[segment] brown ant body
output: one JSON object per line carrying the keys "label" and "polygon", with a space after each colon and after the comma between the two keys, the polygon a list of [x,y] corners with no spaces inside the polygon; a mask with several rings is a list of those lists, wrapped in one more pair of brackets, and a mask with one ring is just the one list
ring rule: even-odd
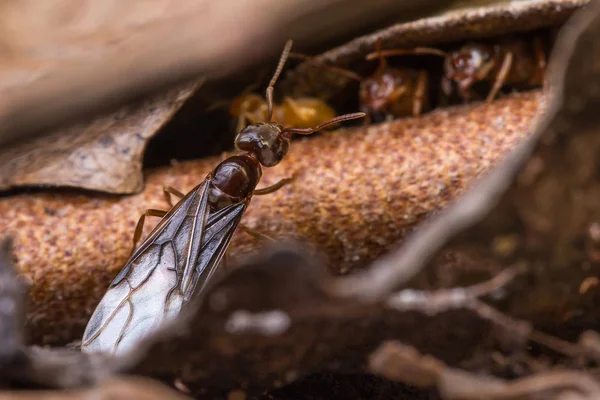
{"label": "brown ant body", "polygon": [[485,101],[490,103],[497,95],[500,89],[505,85],[518,86],[542,86],[546,67],[546,57],[541,40],[538,36],[530,44],[527,40],[516,38],[507,38],[492,44],[473,42],[468,43],[455,50],[444,52],[437,49],[427,48],[417,48],[410,50],[388,50],[376,52],[368,55],[366,59],[373,59],[377,57],[410,54],[427,54],[442,55],[444,59],[444,76],[442,80],[442,90],[446,96],[451,95],[453,82],[457,87],[458,94],[465,102],[472,98],[472,86],[477,82],[485,81],[491,83],[492,87]]}
{"label": "brown ant body", "polygon": [[[134,233],[132,254],[127,263],[111,284],[89,321],[82,339],[82,351],[117,353],[129,351],[142,339],[172,319],[193,299],[203,295],[216,270],[223,260],[232,238],[238,227],[252,234],[252,230],[243,227],[241,220],[253,196],[270,194],[291,181],[287,178],[261,190],[256,188],[261,178],[263,168],[276,166],[285,158],[293,135],[308,135],[326,127],[350,120],[364,117],[364,113],[342,115],[308,128],[285,127],[273,120],[273,88],[290,51],[292,43],[290,39],[285,47],[276,70],[266,90],[267,115],[265,120],[243,127],[235,138],[235,146],[240,152],[222,161],[196,187],[186,194],[171,187],[164,187],[165,197],[172,206],[169,211],[149,209],[140,217]],[[162,218],[145,240],[137,247],[147,215]],[[171,204],[171,195],[181,198],[176,205]]]}
{"label": "brown ant body", "polygon": [[[400,117],[412,115],[417,116],[421,114],[423,110],[429,107],[428,84],[428,71],[406,68],[392,68],[387,65],[386,57],[381,50],[381,40],[377,40],[377,50],[370,59],[378,58],[379,64],[375,72],[366,77],[362,77],[350,71],[338,67],[328,66],[321,63],[315,63],[323,67],[331,69],[359,83],[359,109],[370,117],[377,115],[382,115]],[[310,62],[314,60],[307,58]]]}
{"label": "brown ant body", "polygon": [[379,65],[376,71],[368,77],[360,81],[359,95],[360,109],[369,115],[382,113],[399,117],[410,115],[415,116],[420,115],[423,109],[429,107],[428,84],[428,73],[424,70],[418,70],[405,68],[401,69],[389,67],[386,61],[386,56],[381,50],[381,38],[377,42],[377,50],[370,59],[379,58]]}
{"label": "brown ant body", "polygon": [[489,81],[493,86],[485,101],[490,102],[496,97],[500,89],[505,85],[516,86],[542,86],[546,67],[546,56],[539,38],[534,39],[531,46],[526,40],[514,38],[503,40],[494,44],[468,43],[457,50],[449,52],[445,59],[444,66],[444,78],[442,84],[442,89],[447,96],[452,92],[451,81],[457,85],[459,95],[466,100],[471,98],[471,86],[477,81]]}

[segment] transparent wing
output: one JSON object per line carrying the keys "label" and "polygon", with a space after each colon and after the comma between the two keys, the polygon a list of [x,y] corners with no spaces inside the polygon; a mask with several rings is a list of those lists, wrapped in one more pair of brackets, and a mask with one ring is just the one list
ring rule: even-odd
{"label": "transparent wing", "polygon": [[127,351],[144,336],[155,329],[168,318],[177,315],[183,304],[192,298],[191,294],[199,292],[194,288],[200,281],[203,287],[218,265],[245,210],[247,202],[232,205],[211,215],[207,203],[210,180],[207,179],[185,197],[165,216],[148,237],[133,254],[127,264],[114,280],[89,321],[82,340],[82,350],[90,352],[100,351],[114,353]]}
{"label": "transparent wing", "polygon": [[246,209],[249,199],[247,201],[231,205],[211,215],[205,227],[202,243],[190,280],[189,286],[182,285],[182,293],[184,297],[184,301],[188,301],[194,296],[200,295],[218,266],[228,247],[232,237]]}

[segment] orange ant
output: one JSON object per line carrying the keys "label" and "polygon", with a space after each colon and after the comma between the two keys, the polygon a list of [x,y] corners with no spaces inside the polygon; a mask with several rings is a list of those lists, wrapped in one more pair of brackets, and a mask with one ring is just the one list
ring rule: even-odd
{"label": "orange ant", "polygon": [[[320,99],[312,97],[303,97],[295,99],[285,96],[280,104],[273,104],[272,117],[272,121],[287,126],[294,126],[300,128],[306,128],[321,124],[326,121],[330,120],[336,116],[335,110],[324,101]],[[237,132],[249,123],[255,123],[266,120],[269,112],[268,104],[264,98],[257,94],[249,92],[250,88],[232,100],[229,110],[230,114],[238,118],[237,127]],[[360,79],[357,74],[332,66],[322,64],[320,65],[352,79]],[[306,60],[312,60],[308,56],[298,53],[290,53],[288,58],[294,58]]]}
{"label": "orange ant", "polygon": [[[323,122],[332,119],[336,114],[334,110],[325,102],[317,98],[306,97],[295,99],[285,96],[281,104],[273,104],[273,121],[285,126],[295,126],[299,128],[305,128],[321,124]],[[238,118],[237,127],[238,133],[244,126],[266,120],[268,113],[268,106],[266,100],[260,95],[253,93],[245,93],[236,97],[232,102],[229,110],[230,114]]]}
{"label": "orange ant", "polygon": [[409,50],[389,50],[368,54],[367,59],[373,59],[377,57],[410,54],[429,54],[442,55],[444,59],[444,76],[442,82],[442,90],[447,97],[452,93],[452,81],[457,85],[458,93],[465,102],[472,97],[472,85],[483,80],[494,84],[485,101],[490,102],[495,98],[502,87],[508,85],[542,86],[544,79],[544,74],[546,67],[546,58],[541,39],[537,36],[532,43],[534,54],[532,54],[528,41],[516,38],[505,38],[493,44],[471,42],[449,52],[445,52],[435,49],[422,47]]}

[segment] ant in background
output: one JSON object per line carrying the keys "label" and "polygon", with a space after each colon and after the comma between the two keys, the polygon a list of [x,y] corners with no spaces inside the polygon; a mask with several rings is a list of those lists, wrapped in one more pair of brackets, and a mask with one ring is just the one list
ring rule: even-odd
{"label": "ant in background", "polygon": [[444,76],[442,80],[442,91],[447,96],[451,96],[453,89],[453,82],[456,86],[459,95],[465,102],[473,98],[472,87],[475,83],[484,81],[491,83],[492,87],[486,98],[487,103],[493,101],[502,87],[507,85],[532,87],[543,85],[546,67],[546,56],[541,38],[537,36],[531,41],[518,38],[503,38],[494,43],[472,42],[467,43],[457,49],[446,52],[436,49],[421,47],[410,50],[387,50],[369,54],[366,59],[373,59],[377,57],[410,54],[435,54],[444,56]]}
{"label": "ant in background", "polygon": [[[411,115],[416,116],[420,115],[423,110],[429,108],[428,83],[428,72],[422,69],[420,70],[405,68],[400,69],[388,67],[386,60],[387,55],[381,49],[381,39],[377,39],[376,52],[368,55],[367,60],[379,59],[379,65],[376,71],[368,77],[361,80],[359,92],[360,110],[370,115],[382,113],[399,117]],[[440,55],[439,51],[431,50],[435,55]]]}
{"label": "ant in background", "polygon": [[[286,96],[281,103],[273,105],[273,122],[286,126],[296,126],[299,128],[305,128],[321,124],[323,122],[332,119],[336,114],[332,107],[318,98],[306,97],[295,99]],[[244,126],[266,120],[268,113],[268,105],[263,97],[254,93],[243,93],[235,98],[232,102],[229,111],[231,115],[237,118],[237,131],[239,132]]]}
{"label": "ant in background", "polygon": [[[376,43],[377,50],[370,59],[379,59],[379,64],[375,72],[366,77],[362,77],[350,71],[338,67],[328,66],[324,64],[315,62],[317,66],[327,67],[351,79],[359,82],[359,98],[360,110],[368,115],[367,125],[371,117],[380,115],[400,117],[407,116],[419,116],[423,110],[429,108],[428,83],[428,73],[425,69],[395,68],[389,67],[386,61],[386,56],[381,49],[381,38]],[[442,51],[428,50],[439,56],[444,55]],[[314,59],[306,58],[310,63]]]}
{"label": "ant in background", "polygon": [[[324,101],[314,97],[301,97],[295,99],[286,95],[281,103],[273,104],[272,117],[273,122],[286,126],[294,126],[300,128],[307,128],[321,124],[326,121],[330,120],[336,116],[335,110]],[[250,92],[252,86],[232,100],[229,110],[230,114],[238,119],[237,126],[237,131],[240,131],[244,126],[266,120],[269,113],[268,105],[266,101],[262,96]],[[332,66],[320,64],[320,66],[336,72],[351,79],[360,79],[360,77],[352,72],[348,71]],[[290,53],[288,58],[295,58],[305,60],[312,60],[311,57],[298,53]]]}

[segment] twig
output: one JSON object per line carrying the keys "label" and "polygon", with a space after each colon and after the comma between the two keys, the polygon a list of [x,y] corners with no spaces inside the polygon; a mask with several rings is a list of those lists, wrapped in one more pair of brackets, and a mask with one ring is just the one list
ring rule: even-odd
{"label": "twig", "polygon": [[433,292],[419,291],[407,289],[392,295],[387,299],[386,304],[390,307],[398,310],[417,309],[427,314],[433,315],[449,309],[460,308],[472,308],[477,305],[477,298],[487,295],[505,286],[518,275],[526,271],[525,265],[517,265],[506,269],[488,281],[464,288],[457,288],[437,290]]}
{"label": "twig", "polygon": [[494,377],[477,375],[461,370],[449,367],[441,361],[433,357],[421,354],[415,349],[396,341],[391,341],[383,344],[372,354],[369,360],[369,367],[371,371],[392,380],[403,382],[407,384],[423,387],[436,387],[443,398],[467,400],[472,399],[508,400],[544,393],[546,399],[557,399],[568,393],[572,399],[593,399],[600,398],[600,383],[588,374],[576,371],[549,371],[511,381],[502,380]]}
{"label": "twig", "polygon": [[446,289],[430,292],[406,289],[390,296],[386,302],[387,307],[401,311],[415,310],[431,316],[453,309],[467,309],[472,311],[481,318],[492,323],[496,327],[506,334],[511,340],[521,343],[530,340],[568,357],[586,356],[596,360],[600,359],[600,337],[589,332],[581,339],[580,344],[574,344],[533,329],[529,323],[511,318],[478,299],[504,287],[517,276],[526,271],[525,265],[521,264],[506,269],[494,277],[487,281],[464,288]]}

